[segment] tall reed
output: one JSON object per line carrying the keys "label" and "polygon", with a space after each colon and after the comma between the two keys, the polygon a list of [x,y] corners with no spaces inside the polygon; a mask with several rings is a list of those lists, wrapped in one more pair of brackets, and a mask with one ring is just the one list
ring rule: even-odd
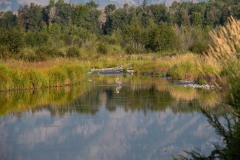
{"label": "tall reed", "polygon": [[18,67],[9,67],[8,65],[4,64],[0,64],[0,91],[7,90],[14,90],[31,89],[35,89],[53,87],[68,85],[71,85],[75,83],[79,83],[83,79],[86,74],[86,69],[84,65],[76,63],[68,64],[63,63],[61,64],[53,65],[52,67],[48,67],[40,68],[33,66],[28,66],[28,68]]}
{"label": "tall reed", "polygon": [[240,20],[235,20],[233,17],[229,17],[227,24],[219,29],[211,32],[210,36],[213,42],[214,43],[210,46],[206,56],[207,61],[213,65],[217,66],[216,65],[221,67],[222,71],[220,75],[219,76],[221,81],[220,82],[221,85],[225,85],[229,91],[229,102],[234,106],[240,106],[240,63],[239,59],[240,45]]}

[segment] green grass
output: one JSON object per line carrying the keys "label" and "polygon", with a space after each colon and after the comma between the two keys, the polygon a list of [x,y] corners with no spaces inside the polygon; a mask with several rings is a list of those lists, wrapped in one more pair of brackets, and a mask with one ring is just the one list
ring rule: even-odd
{"label": "green grass", "polygon": [[0,67],[0,90],[14,90],[31,89],[46,88],[51,87],[68,85],[77,83],[81,82],[82,79],[86,74],[87,67],[80,64],[68,64],[70,65],[65,64],[57,65],[52,67],[42,68],[31,67],[27,68],[8,67],[7,65],[1,64]]}

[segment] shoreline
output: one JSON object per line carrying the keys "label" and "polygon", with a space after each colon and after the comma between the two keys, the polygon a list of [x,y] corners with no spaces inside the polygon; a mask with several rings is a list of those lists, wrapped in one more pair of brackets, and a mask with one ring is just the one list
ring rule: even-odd
{"label": "shoreline", "polygon": [[[89,74],[128,74],[165,77],[171,77],[172,80],[180,80],[191,81],[195,88],[209,88],[208,86],[203,87],[203,85],[207,85],[212,86],[215,82],[217,78],[215,73],[218,72],[220,73],[220,69],[216,67],[201,61],[201,56],[190,53],[180,55],[171,57],[157,57],[153,54],[146,54],[144,59],[142,55],[125,55],[120,58],[117,56],[104,56],[98,59],[91,60],[65,59],[56,59],[56,60],[31,63],[23,61],[12,60],[0,63],[0,90],[17,90],[32,89],[56,87],[72,85],[79,83]],[[196,86],[197,84],[202,86]]]}

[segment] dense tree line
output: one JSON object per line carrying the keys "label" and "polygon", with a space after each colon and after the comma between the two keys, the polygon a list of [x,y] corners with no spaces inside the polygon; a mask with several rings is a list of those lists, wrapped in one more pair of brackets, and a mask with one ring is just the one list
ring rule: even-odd
{"label": "dense tree line", "polygon": [[228,17],[231,15],[239,19],[240,17],[240,3],[236,0],[210,0],[207,2],[198,3],[186,2],[174,2],[169,8],[162,4],[154,4],[148,5],[146,0],[144,0],[141,6],[130,6],[126,3],[121,9],[112,4],[107,5],[104,9],[99,9],[97,4],[93,0],[85,4],[79,4],[75,5],[63,2],[65,0],[50,0],[48,6],[42,6],[32,3],[29,5],[20,6],[17,15],[10,11],[6,12],[0,12],[0,57],[6,59],[11,57],[16,58],[21,58],[29,60],[43,60],[48,58],[61,56],[72,57],[78,57],[82,48],[88,48],[85,50],[95,51],[101,54],[107,54],[112,45],[118,45],[127,53],[139,53],[169,51],[184,51],[189,50],[198,53],[203,53],[207,48],[209,43],[208,31],[226,23]]}

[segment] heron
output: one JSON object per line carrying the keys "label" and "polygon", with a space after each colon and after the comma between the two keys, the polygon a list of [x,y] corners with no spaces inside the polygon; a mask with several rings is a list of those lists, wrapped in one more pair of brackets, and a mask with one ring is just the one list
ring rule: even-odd
{"label": "heron", "polygon": [[117,77],[116,76],[115,81],[118,86],[121,86],[122,83],[119,79],[119,77]]}

